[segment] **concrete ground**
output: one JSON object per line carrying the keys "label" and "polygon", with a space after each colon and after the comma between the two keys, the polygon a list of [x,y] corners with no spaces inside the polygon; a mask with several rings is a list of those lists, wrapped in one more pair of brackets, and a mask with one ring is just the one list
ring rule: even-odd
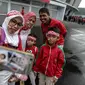
{"label": "concrete ground", "polygon": [[66,37],[65,40],[65,44],[64,48],[66,52],[66,54],[65,52],[67,58],[69,53],[73,55],[75,55],[80,58],[83,64],[82,69],[81,68],[82,67],[77,67],[79,68],[82,70],[84,77],[85,75],[85,25],[78,25],[80,24],[69,22],[71,23],[65,22],[64,23],[66,26],[68,32]]}

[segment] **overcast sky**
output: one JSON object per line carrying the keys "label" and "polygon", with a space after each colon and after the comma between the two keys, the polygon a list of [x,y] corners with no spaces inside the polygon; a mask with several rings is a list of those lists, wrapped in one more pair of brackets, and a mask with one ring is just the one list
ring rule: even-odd
{"label": "overcast sky", "polygon": [[79,8],[82,7],[80,8],[85,8],[85,0],[81,0],[81,2],[79,6]]}

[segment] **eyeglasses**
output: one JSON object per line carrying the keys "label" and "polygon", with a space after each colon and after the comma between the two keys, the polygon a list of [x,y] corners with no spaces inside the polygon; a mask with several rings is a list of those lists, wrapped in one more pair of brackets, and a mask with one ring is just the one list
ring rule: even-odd
{"label": "eyeglasses", "polygon": [[14,23],[16,26],[16,23],[19,27],[22,26],[23,26],[23,24],[19,22],[16,21],[18,20],[13,19],[9,20]]}

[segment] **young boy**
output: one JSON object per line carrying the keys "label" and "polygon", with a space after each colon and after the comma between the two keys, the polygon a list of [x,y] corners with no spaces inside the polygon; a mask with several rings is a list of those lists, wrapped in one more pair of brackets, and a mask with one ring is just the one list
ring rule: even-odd
{"label": "young boy", "polygon": [[[27,38],[25,51],[30,53],[34,54],[34,62],[35,62],[37,54],[38,54],[38,48],[35,46],[37,38],[36,35],[32,34],[29,34]],[[35,85],[35,79],[34,72],[32,70],[29,75],[32,85]]]}
{"label": "young boy", "polygon": [[62,74],[62,67],[64,64],[64,55],[62,51],[63,50],[61,50],[58,48],[56,43],[59,39],[59,30],[54,27],[53,28],[49,28],[47,33],[46,34],[47,41],[46,44],[41,47],[39,56],[37,60],[36,59],[36,64],[33,69],[35,70],[33,71],[39,72],[39,85],[45,85],[46,82],[46,85],[54,85],[54,84]]}

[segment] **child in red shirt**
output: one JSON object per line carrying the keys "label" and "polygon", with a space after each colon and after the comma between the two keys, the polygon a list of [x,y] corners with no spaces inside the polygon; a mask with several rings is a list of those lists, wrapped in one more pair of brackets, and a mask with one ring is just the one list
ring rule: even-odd
{"label": "child in red shirt", "polygon": [[[35,37],[37,36],[33,34],[29,34],[27,38],[25,51],[30,53],[34,54],[34,62],[36,59],[36,57],[38,53],[38,49],[36,45],[35,47],[37,37]],[[32,70],[29,75],[32,85],[35,85],[35,79],[34,72]]]}

